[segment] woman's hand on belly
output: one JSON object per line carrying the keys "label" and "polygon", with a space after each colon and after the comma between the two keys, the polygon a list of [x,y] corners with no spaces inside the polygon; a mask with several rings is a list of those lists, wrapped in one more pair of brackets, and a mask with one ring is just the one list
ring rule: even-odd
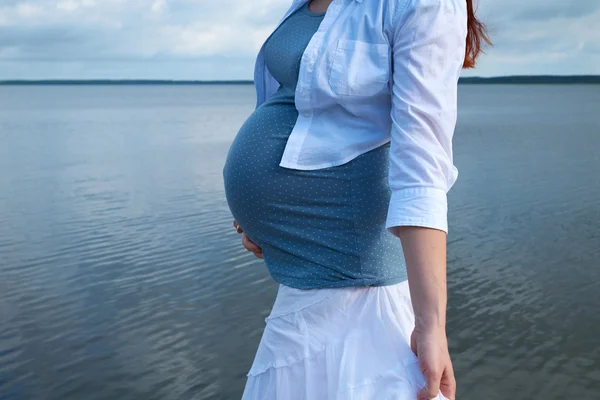
{"label": "woman's hand on belly", "polygon": [[249,251],[253,252],[253,254],[257,257],[262,259],[263,257],[262,253],[262,249],[255,243],[243,232],[242,228],[238,225],[237,221],[233,220],[233,224],[236,229],[238,234],[241,233],[242,235],[242,243],[245,248]]}

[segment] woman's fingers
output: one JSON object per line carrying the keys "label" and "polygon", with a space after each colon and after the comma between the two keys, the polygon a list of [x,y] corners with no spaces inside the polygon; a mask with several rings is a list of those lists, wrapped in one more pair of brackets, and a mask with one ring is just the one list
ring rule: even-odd
{"label": "woman's fingers", "polygon": [[243,232],[242,242],[243,246],[249,251],[253,252],[255,256],[259,258],[263,258],[262,253],[262,249],[255,243],[244,233]]}
{"label": "woman's fingers", "polygon": [[243,232],[242,228],[239,225],[235,219],[233,222],[233,225],[236,229],[238,234]]}
{"label": "woman's fingers", "polygon": [[450,400],[455,400],[456,396],[456,381],[451,361],[446,368],[442,377],[440,385],[440,389],[443,395]]}
{"label": "woman's fingers", "polygon": [[239,225],[236,220],[233,220],[233,225],[236,229],[238,234],[243,233],[242,239],[242,243],[245,248],[249,251],[253,252],[255,256],[262,259],[263,257],[262,253],[262,249],[247,236]]}
{"label": "woman's fingers", "polygon": [[428,400],[437,397],[440,392],[449,400],[456,400],[456,382],[452,365],[449,357],[445,364],[441,364],[441,368],[432,367],[430,368],[426,368],[423,373],[426,381],[426,386],[418,393],[418,400]]}
{"label": "woman's fingers", "polygon": [[440,391],[440,387],[441,373],[437,371],[433,370],[427,370],[423,373],[426,380],[426,384],[424,388],[422,388],[418,395],[418,400],[429,400],[434,398],[438,395]]}
{"label": "woman's fingers", "polygon": [[417,400],[429,400],[438,396],[440,392],[449,400],[456,400],[456,382],[451,359],[448,350],[447,340],[444,333],[434,330],[423,333],[415,329],[411,335],[410,346],[419,359],[419,367],[425,379],[425,386],[419,392],[417,396]]}
{"label": "woman's fingers", "polygon": [[247,233],[243,233],[242,236],[242,243],[245,248],[249,251],[256,252],[260,251],[260,247],[255,244],[246,234]]}

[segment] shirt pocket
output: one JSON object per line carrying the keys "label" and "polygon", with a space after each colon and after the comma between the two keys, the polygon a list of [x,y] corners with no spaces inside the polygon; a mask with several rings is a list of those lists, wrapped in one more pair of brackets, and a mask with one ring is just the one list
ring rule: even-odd
{"label": "shirt pocket", "polygon": [[386,85],[389,80],[389,74],[390,46],[385,43],[372,43],[356,40],[340,39],[333,56],[329,76],[329,83],[332,91],[338,95],[349,96],[369,96],[380,92]]}

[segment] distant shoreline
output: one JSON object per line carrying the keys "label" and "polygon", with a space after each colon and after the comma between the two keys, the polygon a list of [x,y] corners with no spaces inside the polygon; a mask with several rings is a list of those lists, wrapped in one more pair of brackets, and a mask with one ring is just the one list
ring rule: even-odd
{"label": "distant shoreline", "polygon": [[[253,85],[253,80],[216,80],[212,81],[192,80],[161,80],[105,79],[77,80],[45,80],[0,80],[0,85],[112,85]],[[459,80],[459,84],[600,84],[600,75],[519,75],[517,76],[479,77],[464,77]]]}

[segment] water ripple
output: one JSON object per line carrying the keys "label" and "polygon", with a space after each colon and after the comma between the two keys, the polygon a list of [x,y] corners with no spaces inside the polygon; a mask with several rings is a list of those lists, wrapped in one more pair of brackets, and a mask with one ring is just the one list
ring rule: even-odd
{"label": "water ripple", "polygon": [[[221,170],[229,143],[254,106],[252,87],[48,87],[8,88],[0,98],[0,399],[139,399],[238,399],[278,286],[269,278],[263,262],[241,247],[241,235],[235,233],[222,189]],[[600,93],[586,86],[471,86],[461,88],[461,110],[455,141],[456,162],[462,175],[449,196],[451,231],[448,244],[449,295],[448,332],[462,399],[594,398],[600,388],[600,344],[595,333],[600,325],[596,309],[600,301],[600,186],[595,171],[600,171],[598,117],[591,107],[583,109],[576,104],[600,105]]]}

